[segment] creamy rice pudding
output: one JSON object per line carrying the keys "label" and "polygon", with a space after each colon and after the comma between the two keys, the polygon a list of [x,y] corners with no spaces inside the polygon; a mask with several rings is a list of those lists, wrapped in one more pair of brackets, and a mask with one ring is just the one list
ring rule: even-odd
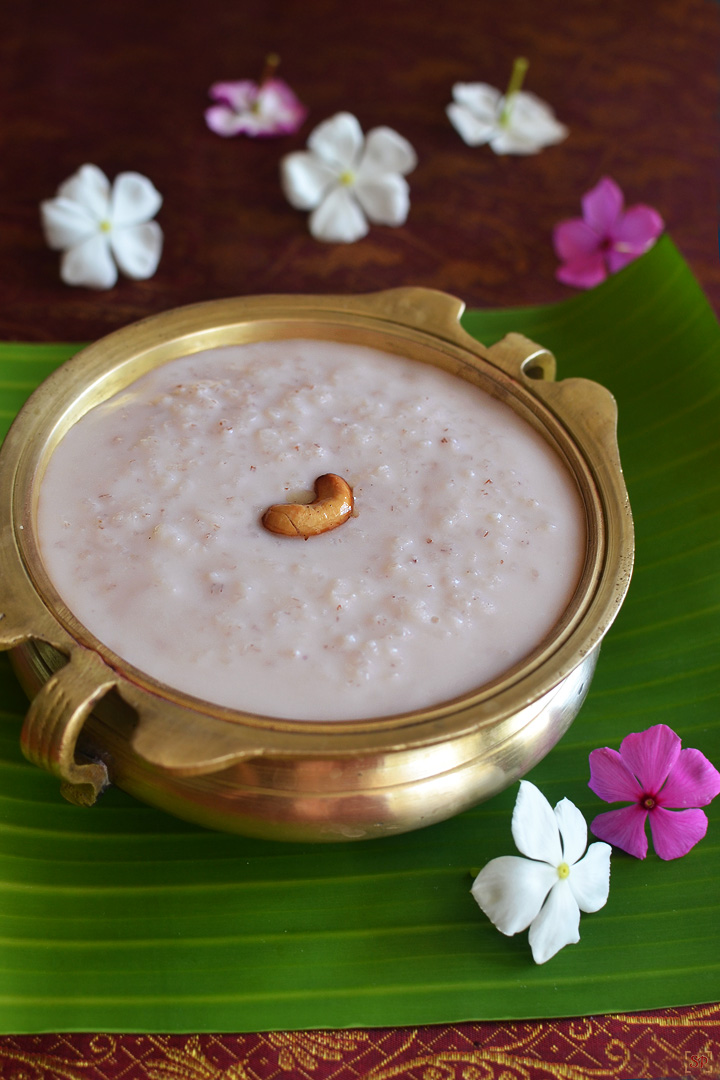
{"label": "creamy rice pudding", "polygon": [[[79,620],[119,656],[161,682],[216,704],[287,719],[327,720],[378,717],[436,704],[485,684],[528,655],[552,629],[573,596],[586,554],[585,518],[576,483],[563,462],[540,435],[506,406],[478,388],[433,366],[350,344],[290,339],[213,349],[166,363],[81,418],[53,452],[39,492],[38,527],[42,558],[56,589]],[[260,519],[272,503],[310,501],[317,477],[337,473],[354,491],[354,511],[342,526],[307,539],[276,535],[264,529]]]}

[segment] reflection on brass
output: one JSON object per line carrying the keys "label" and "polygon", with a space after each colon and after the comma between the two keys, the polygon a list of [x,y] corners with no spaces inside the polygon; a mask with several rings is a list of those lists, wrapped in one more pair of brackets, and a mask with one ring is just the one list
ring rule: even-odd
{"label": "reflection on brass", "polygon": [[[550,353],[517,333],[486,349],[460,328],[461,301],[430,289],[404,288],[358,297],[253,297],[198,304],[144,320],[91,345],[48,378],[21,411],[0,452],[0,648],[9,650],[16,673],[32,701],[22,732],[22,749],[31,761],[60,777],[64,794],[79,803],[91,803],[109,780],[142,800],[209,827],[286,840],[349,840],[400,832],[437,822],[492,796],[519,778],[548,753],[573,721],[587,693],[601,642],[627,592],[633,561],[633,528],[616,445],[616,404],[607,390],[582,378],[554,382],[555,364]],[[264,339],[319,339],[364,345],[441,367],[506,402],[556,450],[575,479],[585,508],[588,541],[584,569],[575,596],[551,634],[522,662],[474,692],[424,710],[369,721],[306,722],[249,715],[201,701],[156,682],[115,655],[77,620],[57,594],[40,559],[36,531],[38,490],[47,462],[64,434],[84,413],[164,362],[210,348]]]}
{"label": "reflection on brass", "polygon": [[314,486],[315,500],[309,504],[297,503],[274,504],[263,514],[262,523],[267,530],[280,535],[307,539],[311,536],[319,535],[337,528],[345,522],[353,512],[354,502],[352,489],[344,479],[335,474],[329,473],[318,477]]}

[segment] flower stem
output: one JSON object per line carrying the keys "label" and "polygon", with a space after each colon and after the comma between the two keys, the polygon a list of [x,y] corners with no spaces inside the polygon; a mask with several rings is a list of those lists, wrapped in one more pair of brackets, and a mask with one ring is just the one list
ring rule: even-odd
{"label": "flower stem", "polygon": [[278,54],[274,53],[269,53],[266,57],[261,75],[254,94],[254,101],[251,107],[251,111],[256,114],[259,114],[261,110],[261,100],[260,96],[263,89],[270,80],[272,80],[280,63],[280,58]]}
{"label": "flower stem", "polygon": [[273,78],[280,64],[280,56],[276,53],[269,53],[266,57],[262,73],[258,85],[262,88],[267,82]]}
{"label": "flower stem", "polygon": [[500,126],[505,127],[509,124],[510,117],[515,97],[522,87],[527,70],[530,62],[524,57],[518,57],[515,60],[506,92],[504,96],[504,102],[499,121]]}

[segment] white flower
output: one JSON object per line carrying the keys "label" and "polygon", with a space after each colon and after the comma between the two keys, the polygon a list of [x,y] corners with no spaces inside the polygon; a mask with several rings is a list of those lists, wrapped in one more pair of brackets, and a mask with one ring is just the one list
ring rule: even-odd
{"label": "white flower", "polygon": [[130,279],[147,279],[155,273],[162,252],[163,235],[160,226],[152,219],[162,205],[162,198],[150,181],[136,172],[119,173],[112,187],[104,173],[94,165],[85,164],[58,188],[56,198],[41,203],[41,217],[46,240],[50,247],[63,252],[60,275],[66,284],[106,290],[116,284],[118,267]]}
{"label": "white flower", "polygon": [[453,102],[446,109],[448,117],[466,144],[473,146],[489,143],[494,153],[526,155],[539,152],[543,147],[559,143],[567,137],[568,129],[557,120],[552,109],[532,93],[517,91],[503,95],[492,86],[482,83],[458,83],[453,86]]}
{"label": "white flower", "polygon": [[281,179],[285,196],[295,208],[312,211],[309,222],[310,231],[315,238],[328,242],[350,243],[367,235],[369,223],[399,226],[405,222],[409,208],[409,188],[404,176],[415,168],[418,160],[410,143],[391,128],[379,127],[371,130],[365,139],[357,119],[349,113],[338,113],[314,129],[308,140],[308,151],[290,153],[281,161]]}
{"label": "white flower", "polygon": [[608,896],[611,846],[605,843],[592,843],[582,859],[587,843],[587,827],[584,817],[573,803],[564,798],[553,809],[537,787],[527,781],[521,781],[512,821],[512,834],[518,850],[529,858],[509,856],[492,859],[475,879],[471,893],[483,911],[500,931],[509,936],[530,927],[529,942],[535,962],[541,965],[567,944],[579,941],[580,911],[595,912],[605,905]]}

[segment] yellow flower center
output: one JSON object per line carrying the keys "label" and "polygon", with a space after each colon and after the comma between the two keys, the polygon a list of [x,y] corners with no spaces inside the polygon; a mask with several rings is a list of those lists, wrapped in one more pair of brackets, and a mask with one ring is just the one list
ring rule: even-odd
{"label": "yellow flower center", "polygon": [[565,879],[569,877],[570,873],[570,867],[566,862],[562,862],[557,868],[558,877],[561,879]]}
{"label": "yellow flower center", "polygon": [[339,179],[340,184],[346,186],[350,186],[354,183],[355,177],[353,171],[347,170],[340,174]]}
{"label": "yellow flower center", "polygon": [[100,222],[100,231],[104,233],[109,233],[112,228],[111,222],[107,219]]}

